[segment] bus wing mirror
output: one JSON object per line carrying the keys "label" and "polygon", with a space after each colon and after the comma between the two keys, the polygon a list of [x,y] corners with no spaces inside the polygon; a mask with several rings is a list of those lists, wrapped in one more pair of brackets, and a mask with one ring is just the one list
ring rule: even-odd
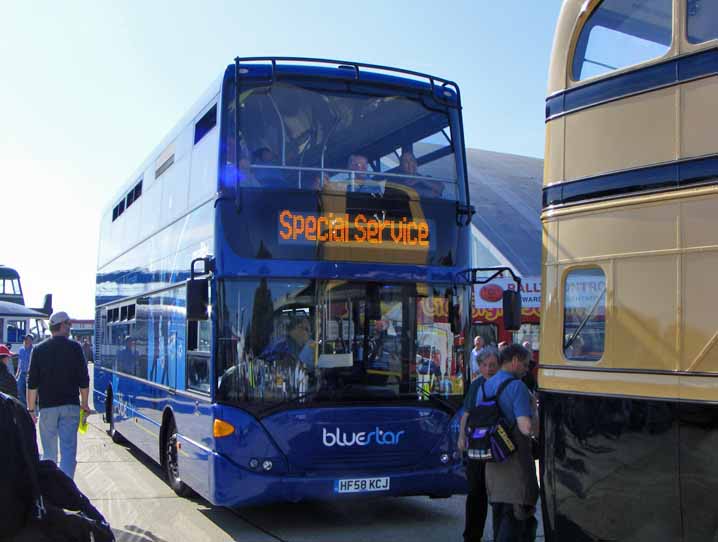
{"label": "bus wing mirror", "polygon": [[187,298],[187,320],[191,321],[202,320],[207,320],[209,317],[209,279],[193,279],[188,281],[186,294]]}
{"label": "bus wing mirror", "polygon": [[521,323],[521,293],[513,290],[504,290],[502,295],[503,307],[503,319],[505,329],[509,331],[516,331],[520,329]]}

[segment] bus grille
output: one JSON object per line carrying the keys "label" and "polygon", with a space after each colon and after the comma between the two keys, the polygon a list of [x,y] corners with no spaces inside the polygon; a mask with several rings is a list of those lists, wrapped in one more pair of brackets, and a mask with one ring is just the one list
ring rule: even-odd
{"label": "bus grille", "polygon": [[397,469],[402,469],[416,466],[420,456],[416,453],[383,451],[379,453],[350,453],[305,457],[296,462],[299,468],[317,471],[360,470],[384,469],[388,468]]}

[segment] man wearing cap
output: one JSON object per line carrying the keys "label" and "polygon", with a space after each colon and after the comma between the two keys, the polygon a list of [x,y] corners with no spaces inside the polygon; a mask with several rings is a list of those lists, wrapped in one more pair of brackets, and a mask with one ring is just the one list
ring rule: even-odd
{"label": "man wearing cap", "polygon": [[76,465],[77,431],[81,409],[89,414],[88,398],[89,390],[89,376],[81,345],[70,340],[71,320],[67,312],[54,312],[50,318],[50,329],[52,337],[35,346],[32,354],[27,385],[27,402],[33,420],[37,420],[36,414],[33,410],[38,392],[40,406],[39,429],[43,452],[43,459],[48,459],[57,463],[58,449],[58,436],[60,445],[60,469],[72,479]]}
{"label": "man wearing cap", "polygon": [[0,345],[0,392],[10,395],[16,398],[18,397],[18,391],[17,384],[9,369],[8,364],[13,354],[8,347],[4,345]]}

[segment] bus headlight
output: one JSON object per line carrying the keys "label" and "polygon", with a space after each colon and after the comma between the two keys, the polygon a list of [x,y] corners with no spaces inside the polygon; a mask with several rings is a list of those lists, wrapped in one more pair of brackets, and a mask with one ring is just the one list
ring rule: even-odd
{"label": "bus headlight", "polygon": [[251,458],[248,464],[250,468],[253,469],[257,469],[259,465],[259,460],[255,458]]}
{"label": "bus headlight", "polygon": [[448,463],[450,458],[449,454],[445,453],[444,453],[440,455],[440,460],[442,464],[446,464]]}
{"label": "bus headlight", "polygon": [[262,467],[264,471],[269,471],[273,468],[273,464],[271,460],[264,460],[262,463]]}

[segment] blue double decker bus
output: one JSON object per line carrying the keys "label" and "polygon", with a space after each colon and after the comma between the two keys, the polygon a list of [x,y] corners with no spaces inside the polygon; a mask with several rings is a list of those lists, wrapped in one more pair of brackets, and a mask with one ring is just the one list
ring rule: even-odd
{"label": "blue double decker bus", "polygon": [[459,88],[451,81],[410,71],[350,62],[289,58],[237,58],[111,200],[102,218],[96,289],[96,352],[94,400],[115,439],[125,438],[161,464],[173,489],[181,495],[193,490],[214,504],[233,506],[279,501],[346,498],[359,494],[448,496],[466,491],[462,460],[456,449],[461,401],[467,383],[470,288],[460,273],[469,265],[470,218]]}

